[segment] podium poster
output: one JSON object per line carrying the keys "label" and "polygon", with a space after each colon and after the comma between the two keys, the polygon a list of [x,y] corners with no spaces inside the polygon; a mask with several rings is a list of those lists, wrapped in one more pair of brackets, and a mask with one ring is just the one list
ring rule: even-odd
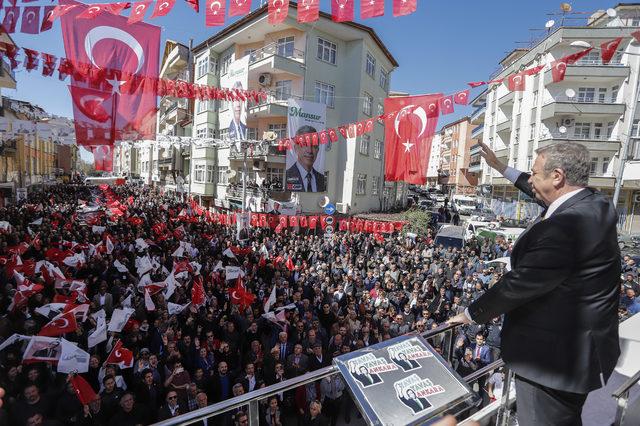
{"label": "podium poster", "polygon": [[334,359],[334,363],[339,369],[356,401],[369,424],[374,425],[395,426],[421,424],[467,400],[476,397],[461,377],[455,373],[425,340],[419,335],[408,335],[389,340],[364,349],[346,354]]}

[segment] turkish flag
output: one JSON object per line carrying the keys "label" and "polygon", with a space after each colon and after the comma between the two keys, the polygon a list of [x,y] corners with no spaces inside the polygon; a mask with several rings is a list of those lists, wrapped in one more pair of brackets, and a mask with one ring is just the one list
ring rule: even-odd
{"label": "turkish flag", "polygon": [[384,0],[361,0],[360,6],[361,14],[361,19],[365,19],[382,16],[384,15]]}
{"label": "turkish flag", "polygon": [[111,352],[107,358],[104,364],[114,364],[118,365],[121,369],[130,368],[133,366],[134,357],[132,352],[128,349],[123,347],[122,341],[118,340],[114,346]]}
{"label": "turkish flag", "polygon": [[622,41],[622,36],[614,40],[602,43],[600,47],[601,47],[601,54],[602,64],[605,65],[609,63],[615,54],[619,46]]}
{"label": "turkish flag", "polygon": [[311,229],[315,230],[317,226],[318,217],[316,216],[309,216],[308,221],[308,225],[309,229]]}
{"label": "turkish flag", "polygon": [[110,12],[110,5],[106,4],[99,4],[97,5],[93,5],[86,8],[75,18],[78,19],[95,19],[99,15],[104,12]]}
{"label": "turkish flag", "polygon": [[128,9],[132,6],[130,2],[119,2],[117,3],[113,3],[108,5],[109,7],[107,11],[115,15],[120,15],[123,10]]}
{"label": "turkish flag", "polygon": [[534,75],[540,72],[546,65],[540,65],[538,66],[524,70],[523,73],[528,76]]}
{"label": "turkish flag", "polygon": [[300,216],[298,222],[300,227],[305,228],[308,226],[307,219],[307,217],[305,216]]}
{"label": "turkish flag", "polygon": [[53,16],[56,6],[45,6],[43,10],[43,17],[42,22],[40,28],[40,32],[44,32],[47,31],[52,28],[53,22]]}
{"label": "turkish flag", "polygon": [[24,64],[26,71],[30,71],[38,67],[38,60],[39,52],[36,51],[31,49],[23,48],[26,57],[25,60]]}
{"label": "turkish flag", "polygon": [[566,56],[560,60],[564,60],[567,64],[573,64],[583,57],[587,55],[594,48],[590,47],[582,51]]}
{"label": "turkish flag", "polygon": [[288,15],[289,4],[289,0],[269,0],[268,7],[268,23],[273,25],[274,24],[278,24],[284,22]]}
{"label": "turkish flag", "polygon": [[393,0],[393,16],[395,17],[407,15],[415,12],[417,8],[417,0]]}
{"label": "turkish flag", "polygon": [[292,227],[297,227],[298,225],[298,217],[296,216],[289,216],[289,226]]}
{"label": "turkish flag", "polygon": [[87,405],[95,400],[97,395],[94,390],[88,382],[82,377],[76,374],[71,376],[70,383],[71,383],[75,393],[82,405]]}
{"label": "turkish flag", "polygon": [[[148,86],[158,77],[160,34],[159,27],[140,22],[128,26],[127,18],[107,13],[100,14],[96,19],[86,20],[74,19],[86,10],[86,6],[79,6],[62,16],[61,21],[66,57],[74,63],[87,64],[97,68],[118,71],[112,73],[109,84],[112,88],[112,92],[117,94],[114,122],[115,135],[110,135],[112,139],[129,127],[131,133],[126,135],[132,139],[147,139],[155,136],[156,119],[146,120],[146,116],[154,111],[157,105],[157,96],[152,90],[138,90],[132,93],[123,89],[132,84],[134,74],[145,76],[142,82]],[[72,84],[77,84],[76,76],[72,76]],[[74,116],[77,125],[78,118]]]}
{"label": "turkish flag", "polygon": [[199,0],[186,0],[187,4],[197,13],[199,13]]}
{"label": "turkish flag", "polygon": [[635,40],[638,43],[640,43],[640,30],[639,30],[632,33],[631,34],[631,35]]}
{"label": "turkish flag", "polygon": [[553,82],[559,82],[564,80],[566,72],[567,66],[567,62],[562,59],[561,60],[555,61],[551,63],[552,79]]}
{"label": "turkish flag", "polygon": [[487,83],[483,81],[479,81],[477,82],[471,82],[467,83],[470,87],[475,88],[488,84]]}
{"label": "turkish flag", "polygon": [[414,184],[424,184],[426,180],[426,174],[431,148],[431,139],[435,131],[439,115],[428,112],[442,96],[440,93],[428,95],[385,99],[384,107],[385,111],[398,111],[397,115],[385,118],[385,139],[386,143],[385,152],[385,181],[403,181]]}
{"label": "turkish flag", "polygon": [[319,16],[319,4],[320,0],[301,0],[298,4],[297,14],[297,18],[298,22],[303,23],[314,22],[318,20]]}
{"label": "turkish flag", "polygon": [[205,23],[206,26],[220,26],[224,25],[225,21],[225,0],[207,0],[206,4]]}
{"label": "turkish flag", "polygon": [[524,91],[526,87],[526,75],[525,71],[520,73],[513,74],[508,77],[508,89],[511,91]]}
{"label": "turkish flag", "polygon": [[161,17],[167,15],[172,9],[175,3],[175,0],[158,0],[155,6],[152,14],[149,19],[153,19],[157,17]]}
{"label": "turkish flag", "polygon": [[142,21],[151,3],[151,0],[144,0],[146,1],[141,1],[133,4],[132,9],[127,21],[130,24],[134,24],[134,23]]}
{"label": "turkish flag", "polygon": [[295,268],[295,266],[290,256],[289,258],[287,258],[285,265],[289,271],[293,271]]}
{"label": "turkish flag", "polygon": [[332,20],[336,22],[353,21],[354,19],[354,0],[335,0],[331,2]]}
{"label": "turkish flag", "polygon": [[40,7],[30,6],[32,7],[24,7],[23,16],[22,14],[21,32],[29,34],[39,34],[40,22],[39,18],[40,12]]}
{"label": "turkish flag", "polygon": [[454,112],[454,108],[453,104],[454,104],[453,96],[447,96],[439,99],[439,106],[440,112],[442,115],[446,115],[450,114]]}
{"label": "turkish flag", "polygon": [[75,86],[69,86],[71,94],[74,113],[77,143],[81,145],[93,145],[97,144],[94,138],[102,135],[101,143],[112,144],[115,136],[111,135],[113,102],[112,94],[88,88],[82,88]]}
{"label": "turkish flag", "polygon": [[55,318],[43,327],[38,334],[40,336],[57,337],[70,332],[74,332],[78,327],[78,326],[74,312],[67,312]]}
{"label": "turkish flag", "polygon": [[251,9],[251,0],[230,0],[229,5],[229,16],[241,16],[250,13]]}
{"label": "turkish flag", "polygon": [[279,226],[283,227],[281,228],[286,228],[288,225],[288,221],[287,216],[282,215],[280,216],[279,217]]}
{"label": "turkish flag", "polygon": [[453,96],[454,102],[455,104],[464,105],[468,105],[470,91],[469,90],[466,90],[455,93]]}
{"label": "turkish flag", "polygon": [[205,304],[205,294],[203,285],[203,281],[201,275],[194,278],[192,287],[191,292],[191,299],[192,305],[198,307]]}
{"label": "turkish flag", "polygon": [[92,146],[92,150],[94,157],[94,166],[96,171],[104,171],[111,172],[113,169],[113,152],[111,146],[107,145],[100,145],[96,146]]}
{"label": "turkish flag", "polygon": [[4,19],[2,25],[2,30],[7,33],[14,33],[15,31],[17,22],[20,15],[20,7],[5,7],[5,14]]}

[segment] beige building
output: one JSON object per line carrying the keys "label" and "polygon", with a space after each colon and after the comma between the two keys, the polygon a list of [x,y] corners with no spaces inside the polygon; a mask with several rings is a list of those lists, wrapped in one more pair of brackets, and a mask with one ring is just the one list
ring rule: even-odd
{"label": "beige building", "polygon": [[475,145],[475,141],[471,138],[472,128],[468,116],[451,123],[444,125],[440,132],[439,142],[440,154],[439,184],[443,192],[453,195],[457,194],[462,195],[475,195],[478,182],[475,174],[469,171],[470,157],[470,147]]}

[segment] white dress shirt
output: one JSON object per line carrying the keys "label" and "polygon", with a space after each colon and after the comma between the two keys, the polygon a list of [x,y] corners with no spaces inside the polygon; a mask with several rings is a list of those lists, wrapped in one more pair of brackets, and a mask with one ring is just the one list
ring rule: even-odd
{"label": "white dress shirt", "polygon": [[[301,166],[299,162],[296,162],[296,166],[300,174],[302,181],[302,185],[305,192],[317,192],[317,186],[315,174],[313,172],[313,167],[311,171],[307,171],[304,167]],[[310,175],[311,179],[311,191],[307,187],[308,182],[307,175]]]}

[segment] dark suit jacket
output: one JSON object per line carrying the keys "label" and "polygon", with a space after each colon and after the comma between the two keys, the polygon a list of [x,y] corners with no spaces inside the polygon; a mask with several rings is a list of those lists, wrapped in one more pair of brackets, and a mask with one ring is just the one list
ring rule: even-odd
{"label": "dark suit jacket", "polygon": [[[287,169],[285,179],[285,189],[291,191],[296,191],[305,192],[305,183],[295,162],[294,165]],[[325,176],[314,169],[312,169],[313,175],[315,176],[317,192],[324,192],[326,188]]]}
{"label": "dark suit jacket", "polygon": [[[480,347],[480,366],[482,367],[491,363],[492,359],[490,347],[488,345],[484,345]],[[477,360],[476,357],[476,349],[477,345],[475,343],[469,346],[472,351],[473,360]]]}
{"label": "dark suit jacket", "polygon": [[[429,401],[425,398],[406,398],[400,397],[401,402],[410,408],[415,414],[432,406]],[[418,399],[422,405],[422,408],[418,403]]]}
{"label": "dark suit jacket", "polygon": [[[247,128],[245,124],[241,122],[240,122],[238,127],[232,119],[231,121],[228,128],[229,136],[229,138],[233,140],[238,139],[246,139],[247,135]],[[240,133],[242,137],[238,138],[236,133]]]}
{"label": "dark suit jacket", "polygon": [[410,360],[408,359],[404,360],[397,358],[392,358],[392,360],[395,364],[399,366],[405,371],[411,370],[412,369],[417,368],[421,365],[415,360]]}
{"label": "dark suit jacket", "polygon": [[[549,218],[536,223],[520,236],[514,247],[511,257],[512,270],[469,307],[470,316],[477,322],[484,323],[506,312],[502,333],[502,358],[515,373],[532,381],[554,389],[577,393],[585,393],[603,386],[615,367],[620,352],[618,340],[618,305],[620,270],[620,252],[617,242],[617,213],[611,201],[597,191],[587,188],[563,203]],[[533,197],[527,174],[522,172],[515,185],[528,195]]]}
{"label": "dark suit jacket", "polygon": [[382,381],[378,375],[376,374],[370,374],[371,378],[371,379],[366,375],[361,374],[357,373],[352,373],[353,377],[360,382],[363,386],[367,386],[379,383]]}

